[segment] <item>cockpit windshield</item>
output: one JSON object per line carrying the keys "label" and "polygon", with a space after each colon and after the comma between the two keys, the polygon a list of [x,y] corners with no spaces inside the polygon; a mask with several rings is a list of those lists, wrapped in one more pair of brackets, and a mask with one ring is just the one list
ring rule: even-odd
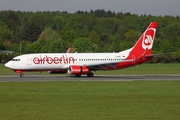
{"label": "cockpit windshield", "polygon": [[13,59],[10,61],[20,61],[20,59]]}

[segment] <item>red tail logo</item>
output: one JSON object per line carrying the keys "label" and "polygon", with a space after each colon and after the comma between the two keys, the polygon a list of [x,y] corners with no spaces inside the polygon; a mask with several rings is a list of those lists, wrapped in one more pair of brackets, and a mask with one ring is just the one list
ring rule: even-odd
{"label": "red tail logo", "polygon": [[136,58],[142,57],[143,54],[143,56],[146,55],[151,54],[153,44],[155,36],[157,24],[159,23],[156,22],[151,22],[150,24],[145,31],[141,36],[134,46],[133,47],[131,51],[130,52],[129,56],[131,59],[133,54]]}
{"label": "red tail logo", "polygon": [[145,49],[152,49],[153,42],[156,30],[155,28],[151,28],[147,29],[144,33],[142,37],[143,41],[142,39],[142,48]]}

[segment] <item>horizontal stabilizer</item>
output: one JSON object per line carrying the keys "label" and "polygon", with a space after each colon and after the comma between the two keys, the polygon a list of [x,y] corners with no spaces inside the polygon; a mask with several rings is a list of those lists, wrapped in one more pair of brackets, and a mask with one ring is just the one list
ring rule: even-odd
{"label": "horizontal stabilizer", "polygon": [[147,58],[159,56],[172,54],[176,52],[171,52],[167,53],[155,54],[146,55],[143,57]]}

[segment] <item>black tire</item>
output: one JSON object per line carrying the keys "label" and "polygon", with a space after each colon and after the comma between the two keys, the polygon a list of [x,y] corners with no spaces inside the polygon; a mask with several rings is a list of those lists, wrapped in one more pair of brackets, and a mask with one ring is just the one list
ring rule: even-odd
{"label": "black tire", "polygon": [[24,77],[24,74],[20,74],[20,77]]}
{"label": "black tire", "polygon": [[91,72],[87,74],[87,77],[93,77],[95,75]]}

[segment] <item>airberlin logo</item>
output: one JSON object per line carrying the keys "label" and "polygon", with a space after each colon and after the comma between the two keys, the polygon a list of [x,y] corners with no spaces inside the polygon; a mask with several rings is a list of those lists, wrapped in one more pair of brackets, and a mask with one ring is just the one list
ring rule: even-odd
{"label": "airberlin logo", "polygon": [[156,29],[152,28],[148,29],[147,29],[144,34],[143,37],[142,45],[143,49],[152,49],[153,41]]}
{"label": "airberlin logo", "polygon": [[52,57],[45,55],[44,57],[40,56],[38,57],[34,57],[33,59],[33,63],[36,64],[65,64],[74,63],[74,61],[75,61],[73,57],[68,57],[67,55],[63,55],[59,57]]}

